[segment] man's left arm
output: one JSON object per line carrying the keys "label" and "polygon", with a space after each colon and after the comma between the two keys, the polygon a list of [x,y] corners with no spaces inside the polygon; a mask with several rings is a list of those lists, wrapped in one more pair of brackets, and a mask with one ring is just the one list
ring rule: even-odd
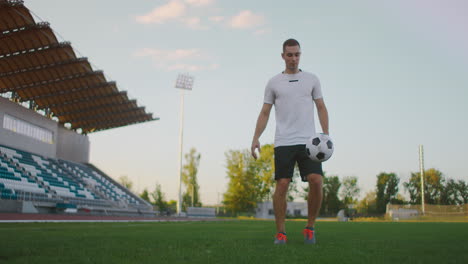
{"label": "man's left arm", "polygon": [[327,134],[328,136],[329,132],[329,121],[328,112],[324,101],[323,98],[318,98],[320,99],[314,99],[315,104],[316,106],[319,119],[322,129],[323,133]]}

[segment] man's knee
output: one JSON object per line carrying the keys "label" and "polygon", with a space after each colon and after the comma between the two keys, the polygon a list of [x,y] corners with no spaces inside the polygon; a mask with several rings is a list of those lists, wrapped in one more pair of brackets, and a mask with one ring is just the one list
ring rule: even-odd
{"label": "man's knee", "polygon": [[319,174],[310,174],[308,175],[307,176],[307,177],[309,185],[317,185],[321,186],[322,184],[322,180],[323,180],[321,175]]}
{"label": "man's knee", "polygon": [[276,185],[275,194],[278,195],[285,195],[288,189],[289,185],[289,184],[291,180],[286,178],[282,178],[277,180]]}

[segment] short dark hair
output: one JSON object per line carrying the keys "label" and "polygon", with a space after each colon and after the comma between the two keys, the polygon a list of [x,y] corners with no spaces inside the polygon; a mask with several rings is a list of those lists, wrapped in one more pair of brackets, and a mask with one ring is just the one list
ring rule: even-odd
{"label": "short dark hair", "polygon": [[287,40],[283,43],[283,52],[285,51],[285,47],[288,46],[299,46],[300,48],[300,45],[298,41],[294,39],[291,38]]}

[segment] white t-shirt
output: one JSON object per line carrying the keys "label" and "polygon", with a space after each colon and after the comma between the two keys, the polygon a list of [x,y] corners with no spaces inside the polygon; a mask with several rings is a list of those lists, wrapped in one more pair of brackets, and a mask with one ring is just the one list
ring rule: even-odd
{"label": "white t-shirt", "polygon": [[265,89],[264,103],[275,105],[276,126],[275,141],[275,147],[303,144],[315,133],[314,110],[314,99],[322,98],[322,93],[319,79],[314,74],[301,71],[295,74],[279,74],[270,79]]}

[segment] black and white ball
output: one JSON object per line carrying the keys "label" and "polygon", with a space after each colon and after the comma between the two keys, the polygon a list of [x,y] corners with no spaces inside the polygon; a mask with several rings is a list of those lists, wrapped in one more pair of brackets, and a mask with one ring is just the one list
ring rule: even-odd
{"label": "black and white ball", "polygon": [[309,139],[306,144],[306,152],[310,159],[317,162],[323,162],[327,160],[332,156],[334,149],[334,145],[332,140],[328,135],[324,134],[316,134]]}

